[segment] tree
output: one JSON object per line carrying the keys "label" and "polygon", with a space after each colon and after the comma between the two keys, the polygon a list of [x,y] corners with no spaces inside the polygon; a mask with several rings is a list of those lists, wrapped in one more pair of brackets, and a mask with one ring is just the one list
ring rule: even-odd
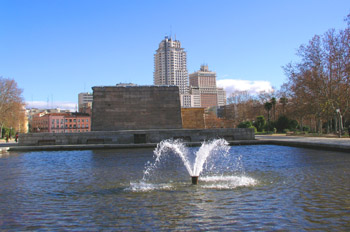
{"label": "tree", "polygon": [[246,91],[236,91],[232,93],[228,99],[228,100],[229,105],[225,106],[230,109],[230,112],[227,111],[225,117],[227,119],[234,121],[234,124],[237,125],[241,122],[246,121],[250,121],[254,120],[257,116],[263,114],[263,107],[259,100],[257,100],[254,96],[250,94]]}
{"label": "tree", "polygon": [[276,118],[275,120],[276,116],[276,106],[275,108],[276,104],[276,98],[274,97],[272,97],[270,101],[272,105],[273,113],[273,119],[275,122]]}
{"label": "tree", "polygon": [[2,133],[3,126],[9,128],[11,127],[17,130],[19,129],[21,123],[23,123],[25,111],[24,113],[24,104],[23,99],[21,95],[22,94],[22,90],[18,88],[17,83],[12,79],[0,77],[0,128]]}
{"label": "tree", "polygon": [[258,132],[262,132],[265,126],[266,122],[264,116],[261,115],[257,117],[255,122],[254,125],[257,129]]}
{"label": "tree", "polygon": [[270,112],[272,108],[272,103],[270,102],[266,102],[264,105],[264,107],[268,114],[268,122],[270,122]]}
{"label": "tree", "polygon": [[281,97],[279,101],[282,105],[282,112],[283,116],[285,113],[285,109],[287,102],[288,104],[288,99],[285,97]]}
{"label": "tree", "polygon": [[[327,125],[327,131],[329,131],[333,125],[332,121],[336,121],[337,117],[346,119],[350,117],[350,101],[348,96],[350,95],[350,14],[347,18],[347,28],[338,32],[332,28],[322,35],[316,35],[305,45],[299,47],[297,55],[301,58],[299,62],[294,64],[290,63],[284,67],[288,80],[286,84],[289,94],[288,98],[292,104],[293,112],[293,116],[298,115],[301,122],[304,117],[314,118],[315,124],[315,131],[322,133],[323,125]],[[333,132],[337,128],[333,126]],[[341,112],[338,116],[336,112]]]}
{"label": "tree", "polygon": [[281,115],[276,122],[276,128],[278,132],[285,132],[283,131],[287,129],[290,130],[295,130],[297,128],[298,124],[296,120],[292,120],[287,117],[288,116],[282,115]]}

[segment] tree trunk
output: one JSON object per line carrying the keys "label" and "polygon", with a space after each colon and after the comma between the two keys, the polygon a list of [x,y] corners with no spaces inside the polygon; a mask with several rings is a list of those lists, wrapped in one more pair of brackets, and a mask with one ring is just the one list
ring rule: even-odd
{"label": "tree trunk", "polygon": [[330,122],[331,121],[327,120],[327,124],[326,133],[329,134],[330,128]]}
{"label": "tree trunk", "polygon": [[334,133],[337,133],[338,129],[338,121],[336,115],[334,118]]}
{"label": "tree trunk", "polygon": [[320,117],[318,119],[319,129],[319,133],[322,134],[323,132],[323,126],[322,128],[323,124],[322,126],[322,121]]}

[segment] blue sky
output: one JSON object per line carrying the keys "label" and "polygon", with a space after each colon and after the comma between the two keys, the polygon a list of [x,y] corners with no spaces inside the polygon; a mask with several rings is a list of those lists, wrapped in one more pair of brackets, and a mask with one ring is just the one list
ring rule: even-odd
{"label": "blue sky", "polygon": [[164,1],[104,0],[0,0],[0,76],[14,79],[23,90],[23,96],[26,102],[47,107],[74,108],[80,92],[91,92],[91,86],[114,85],[121,82],[131,82],[141,85],[153,85],[153,56],[161,40],[167,35],[176,36],[187,52],[187,64],[189,73],[197,71],[202,63],[207,63],[212,71],[217,72],[217,80],[235,80],[228,83],[259,85],[265,84],[279,88],[286,78],[281,67],[292,61],[298,60],[295,54],[298,47],[306,43],[316,34],[322,34],[331,28],[340,29],[345,28],[344,18],[350,13],[350,0],[278,0],[274,1],[242,0],[211,0]]}

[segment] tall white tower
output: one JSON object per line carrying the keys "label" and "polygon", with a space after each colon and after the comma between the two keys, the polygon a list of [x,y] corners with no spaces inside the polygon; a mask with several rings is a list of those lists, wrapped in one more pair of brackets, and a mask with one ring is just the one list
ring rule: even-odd
{"label": "tall white tower", "polygon": [[184,94],[188,93],[188,79],[187,62],[186,53],[182,47],[180,41],[169,38],[166,36],[164,40],[160,43],[155,55],[154,56],[154,85],[175,85],[179,87],[180,94]]}

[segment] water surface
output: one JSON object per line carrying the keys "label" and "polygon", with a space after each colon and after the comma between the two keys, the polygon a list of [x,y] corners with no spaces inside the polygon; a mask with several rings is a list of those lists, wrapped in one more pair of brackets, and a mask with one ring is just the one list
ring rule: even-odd
{"label": "water surface", "polygon": [[145,183],[141,182],[146,163],[153,160],[153,151],[149,149],[80,151],[13,152],[0,156],[0,231],[31,231],[35,230],[74,231],[89,231],[114,230],[127,231],[136,230],[147,231],[170,230],[271,231],[301,231],[305,230],[328,231],[350,231],[350,154],[335,152],[267,145],[230,147],[231,158],[227,163],[228,167],[224,173],[227,178],[218,180],[203,176],[197,186],[191,185],[190,178],[178,157],[169,158],[157,171],[154,178]]}

